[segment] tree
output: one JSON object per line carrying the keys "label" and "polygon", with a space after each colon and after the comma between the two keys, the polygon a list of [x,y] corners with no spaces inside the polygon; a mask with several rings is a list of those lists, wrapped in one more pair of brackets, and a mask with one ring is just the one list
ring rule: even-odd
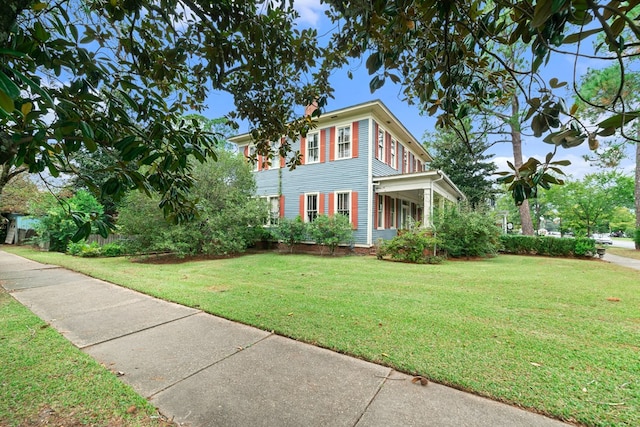
{"label": "tree", "polygon": [[[98,228],[92,228],[91,224],[104,214],[103,207],[92,194],[86,191],[81,190],[70,197],[65,197],[65,193],[55,196],[51,195],[43,200],[34,204],[30,209],[33,216],[39,219],[35,226],[37,236],[36,241],[42,244],[49,244],[50,251],[66,252],[69,242],[77,235],[87,235],[98,232]],[[89,230],[81,230],[82,226],[87,226]],[[78,224],[86,224],[79,227]]]}
{"label": "tree", "polygon": [[[188,197],[194,160],[202,162],[216,156],[216,135],[199,127],[196,121],[181,118],[187,110],[201,110],[211,89],[233,94],[236,109],[234,117],[251,123],[260,155],[269,151],[269,141],[304,132],[310,127],[311,119],[295,112],[295,107],[316,101],[321,110],[330,92],[324,73],[309,77],[319,54],[315,31],[294,29],[295,12],[291,2],[213,2],[202,0],[144,0],[132,2],[105,2],[100,0],[45,2],[34,0],[10,0],[5,4],[0,24],[0,193],[9,176],[27,169],[33,173],[47,170],[55,177],[62,170],[74,170],[73,155],[83,149],[91,153],[102,149],[117,161],[106,171],[111,175],[99,188],[103,195],[118,198],[134,187],[148,194],[158,191],[164,212],[176,220],[189,220],[194,214],[195,206]],[[286,142],[281,148],[284,153],[291,148]]]}
{"label": "tree", "polygon": [[217,161],[195,165],[193,171],[195,182],[191,194],[197,201],[199,216],[183,224],[170,224],[155,207],[156,202],[137,193],[130,194],[121,208],[118,223],[123,233],[132,236],[129,240],[130,252],[172,252],[181,256],[203,254],[213,254],[218,255],[242,252],[259,237],[268,212],[262,200],[255,198],[255,182],[251,168],[241,155],[223,150],[219,152]]}
{"label": "tree", "polygon": [[[457,133],[449,129],[438,128],[435,133],[425,133],[423,145],[433,156],[433,160],[430,164],[430,168],[442,170],[451,178],[465,195],[470,205],[474,208],[485,205],[487,201],[493,198],[496,192],[493,187],[494,181],[490,178],[497,168],[491,160],[491,156],[484,154],[488,147],[485,135],[474,133],[468,144],[462,141]],[[467,133],[471,134],[471,125],[466,125]]]}
{"label": "tree", "polygon": [[628,191],[626,198],[623,192],[616,191],[621,187],[629,187],[630,178],[619,174],[601,174],[589,174],[581,181],[571,181],[560,187],[555,187],[546,194],[548,201],[556,208],[564,226],[572,229],[577,232],[586,233],[587,236],[597,231],[609,231],[607,225],[616,207],[628,205],[630,201]]}
{"label": "tree", "polygon": [[[621,71],[620,64],[614,64],[604,69],[590,70],[581,81],[577,97],[577,101],[581,108],[579,112],[589,119],[596,119],[601,115],[603,110],[614,110],[621,108],[628,111],[640,108],[640,72],[626,73],[625,78],[621,78]],[[631,143],[635,146],[635,210],[636,214],[635,227],[640,230],[640,122],[635,121],[627,132],[635,133],[636,141],[623,138],[616,138],[607,142],[602,151],[596,151],[596,156],[591,160],[606,167],[617,167],[624,156],[624,147]],[[624,126],[619,133],[624,136]],[[617,97],[618,93],[622,94],[622,98]],[[640,250],[640,245],[635,248]]]}
{"label": "tree", "polygon": [[5,212],[13,212],[25,214],[30,213],[30,204],[41,202],[44,195],[38,188],[36,184],[24,175],[17,175],[7,184],[4,190],[4,196],[0,200],[0,213]]}
{"label": "tree", "polygon": [[[577,58],[592,58],[599,54],[604,61],[616,61],[622,64],[631,46],[637,48],[640,31],[636,19],[635,2],[601,2],[582,0],[539,1],[515,0],[436,2],[419,2],[404,0],[393,2],[344,2],[329,0],[331,18],[340,25],[330,44],[326,66],[330,68],[354,58],[366,56],[366,66],[371,76],[370,87],[372,92],[384,85],[387,79],[402,85],[407,102],[417,103],[431,115],[439,114],[436,123],[453,127],[475,110],[480,110],[505,95],[503,84],[509,75],[511,84],[516,85],[527,75],[528,86],[518,86],[528,107],[524,119],[530,123],[534,136],[542,138],[553,147],[575,147],[588,140],[592,146],[597,138],[638,119],[640,112],[616,110],[601,120],[596,131],[591,132],[574,115],[575,111],[553,92],[567,85],[556,78],[542,79],[539,74],[540,69],[552,56],[571,55]],[[527,161],[513,172],[513,195],[518,203],[529,197],[535,197],[538,185],[557,183],[557,178],[546,172],[550,165],[555,148],[545,161],[535,164]],[[496,53],[502,48],[507,48],[517,42],[530,47],[531,60],[527,68],[517,68]],[[604,33],[595,53],[583,51],[582,44]],[[634,36],[629,38],[622,36],[625,29]],[[616,99],[622,100],[623,94],[617,93]]]}

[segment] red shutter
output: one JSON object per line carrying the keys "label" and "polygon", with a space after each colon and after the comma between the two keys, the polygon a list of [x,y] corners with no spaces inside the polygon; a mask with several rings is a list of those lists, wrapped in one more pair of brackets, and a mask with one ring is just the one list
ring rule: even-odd
{"label": "red shutter", "polygon": [[306,164],[306,139],[305,137],[301,137],[300,144],[301,164]]}
{"label": "red shutter", "polygon": [[284,195],[280,195],[279,204],[279,214],[280,218],[284,218],[285,216],[285,199]]}
{"label": "red shutter", "polygon": [[329,193],[328,196],[328,215],[330,216],[334,214],[335,212],[335,193]]}
{"label": "red shutter", "polygon": [[329,141],[330,146],[329,149],[329,161],[334,161],[335,159],[335,151],[336,133],[336,129],[335,127],[331,127],[329,131],[330,136]]}
{"label": "red shutter", "polygon": [[300,217],[303,221],[307,221],[305,219],[305,202],[304,198],[305,198],[304,194],[301,194],[299,197],[299,213]]}
{"label": "red shutter", "polygon": [[[286,160],[284,156],[280,156],[280,167],[283,168],[285,167],[286,161]],[[285,142],[285,138],[282,138],[281,141],[281,147]]]}
{"label": "red shutter", "polygon": [[249,147],[248,145],[244,147],[244,154],[245,158],[248,158],[249,154]]}
{"label": "red shutter", "polygon": [[359,228],[358,227],[358,192],[352,191],[351,196],[351,217],[352,227],[355,229]]}
{"label": "red shutter", "polygon": [[318,213],[319,215],[323,215],[324,213],[324,200],[325,196],[324,193],[320,193],[318,199]]}
{"label": "red shutter", "polygon": [[263,169],[262,164],[262,157],[261,155],[257,155],[257,170],[260,171]]}
{"label": "red shutter", "polygon": [[352,156],[353,158],[357,158],[359,153],[359,122],[353,122],[352,127]]}
{"label": "red shutter", "polygon": [[378,154],[378,138],[379,126],[377,122],[374,122],[374,134],[373,143],[374,141],[373,147],[375,154],[375,158],[378,159],[379,159]]}

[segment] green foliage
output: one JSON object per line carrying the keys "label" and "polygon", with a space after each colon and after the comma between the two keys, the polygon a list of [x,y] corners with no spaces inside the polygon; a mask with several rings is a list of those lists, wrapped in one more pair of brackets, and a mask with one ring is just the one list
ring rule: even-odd
{"label": "green foliage", "polygon": [[445,252],[447,256],[456,258],[463,257],[483,257],[495,255],[499,248],[499,238],[501,231],[496,225],[493,217],[486,212],[473,210],[461,206],[446,209],[435,217],[435,229],[440,240],[439,248]]}
{"label": "green foliage", "polygon": [[308,234],[308,227],[307,223],[303,222],[300,216],[292,219],[288,218],[281,218],[278,225],[273,230],[273,234],[276,239],[285,243],[290,248],[290,252],[293,253],[294,246],[305,240]]}
{"label": "green foliage", "polygon": [[376,249],[377,257],[381,259],[387,256],[394,260],[413,263],[428,263],[433,264],[442,262],[440,257],[435,256],[434,252],[436,248],[442,242],[438,239],[433,237],[433,230],[423,228],[417,223],[409,229],[405,230],[399,230],[397,235],[393,239],[382,242]]}
{"label": "green foliage", "polygon": [[222,255],[242,252],[260,238],[263,232],[262,225],[267,214],[267,209],[262,200],[254,198],[255,182],[250,167],[241,156],[223,150],[218,153],[218,161],[211,164],[199,164],[192,169],[195,179],[193,195],[198,198],[199,217],[186,223],[180,224],[172,224],[166,220],[158,206],[161,201],[157,198],[148,198],[138,193],[132,193],[127,196],[120,211],[118,222],[124,234],[130,236],[126,243],[128,251],[132,253],[170,252],[182,256],[204,254]]}
{"label": "green foliage", "polygon": [[502,247],[501,251],[508,254],[529,255],[536,255],[562,257],[589,257],[594,255],[596,247],[595,240],[586,238],[560,238],[541,236],[507,235],[502,234],[500,237]]}
{"label": "green foliage", "polygon": [[125,247],[120,243],[109,243],[101,246],[95,242],[88,244],[85,242],[79,242],[75,243],[73,242],[68,244],[66,253],[73,256],[84,257],[112,257],[121,256],[126,254]]}
{"label": "green foliage", "polygon": [[100,222],[104,225],[103,208],[92,194],[81,189],[71,198],[58,200],[53,197],[48,197],[42,202],[33,205],[34,214],[39,220],[35,227],[37,235],[34,239],[34,243],[43,244],[48,243],[51,251],[65,252],[70,241],[78,237],[80,231],[87,231],[81,229],[89,223],[89,233],[98,233],[99,229],[91,227],[91,223]]}
{"label": "green foliage", "polygon": [[491,177],[497,167],[490,159],[490,155],[484,154],[488,148],[484,135],[480,133],[474,133],[474,129],[466,120],[464,128],[467,135],[472,135],[470,141],[464,142],[459,134],[450,129],[435,128],[437,132],[425,134],[423,144],[434,158],[429,167],[444,171],[465,195],[469,204],[473,207],[479,207],[485,205],[488,200],[493,198],[495,191],[493,187],[494,181]]}
{"label": "green foliage", "polygon": [[634,239],[636,249],[640,249],[640,228],[639,228],[635,230]]}
{"label": "green foliage", "polygon": [[[248,2],[223,2],[168,0],[159,4],[151,0],[112,2],[89,0],[80,4],[70,0],[49,3],[9,0],[0,20],[0,167],[25,168],[34,173],[48,170],[54,177],[63,172],[75,172],[74,154],[101,152],[117,161],[102,168],[95,178],[84,176],[85,184],[104,200],[117,200],[132,188],[158,193],[164,214],[177,221],[189,221],[197,214],[194,200],[188,194],[193,182],[191,161],[215,160],[220,138],[215,127],[192,118],[184,119],[184,113],[206,109],[208,91],[225,91],[233,97],[235,118],[249,122],[256,129],[259,152],[269,151],[269,142],[287,135],[282,150],[287,151],[296,135],[309,128],[309,119],[295,113],[295,109],[316,99],[321,109],[331,92],[326,74],[314,73],[320,53],[315,30],[295,28],[297,13],[290,2],[277,5]],[[57,83],[52,86],[44,76],[58,76]],[[81,229],[85,238],[90,231],[88,226]]]}
{"label": "green foliage", "polygon": [[332,216],[320,215],[309,225],[309,235],[315,243],[321,246],[321,254],[324,246],[328,247],[332,256],[335,250],[339,244],[349,244],[353,243],[353,231],[352,226],[347,216],[338,214]]}

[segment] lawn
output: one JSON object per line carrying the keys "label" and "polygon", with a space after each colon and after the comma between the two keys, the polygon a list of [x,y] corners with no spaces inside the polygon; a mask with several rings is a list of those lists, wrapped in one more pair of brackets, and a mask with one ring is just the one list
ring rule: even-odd
{"label": "lawn", "polygon": [[294,338],[393,367],[404,372],[426,376],[432,380],[566,420],[594,426],[640,426],[640,272],[597,261],[505,256],[479,261],[450,261],[440,265],[413,265],[379,261],[372,257],[324,257],[301,255],[256,254],[227,259],[169,264],[133,263],[124,258],[90,259],[13,248],[9,251],[44,262],[62,265],[130,288]]}
{"label": "lawn", "polygon": [[144,399],[123,383],[113,374],[76,348],[64,338],[0,288],[0,426],[39,426],[43,425],[68,426],[90,425],[97,426],[166,426],[171,425],[157,416],[155,409]]}
{"label": "lawn", "polygon": [[611,246],[606,248],[606,252],[611,254],[640,260],[640,252],[639,250],[617,247]]}

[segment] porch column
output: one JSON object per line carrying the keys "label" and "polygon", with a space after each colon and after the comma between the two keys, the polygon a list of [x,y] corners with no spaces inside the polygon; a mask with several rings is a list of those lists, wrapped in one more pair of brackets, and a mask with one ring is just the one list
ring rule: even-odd
{"label": "porch column", "polygon": [[422,227],[427,227],[431,226],[432,206],[432,189],[430,185],[423,190],[423,214]]}

